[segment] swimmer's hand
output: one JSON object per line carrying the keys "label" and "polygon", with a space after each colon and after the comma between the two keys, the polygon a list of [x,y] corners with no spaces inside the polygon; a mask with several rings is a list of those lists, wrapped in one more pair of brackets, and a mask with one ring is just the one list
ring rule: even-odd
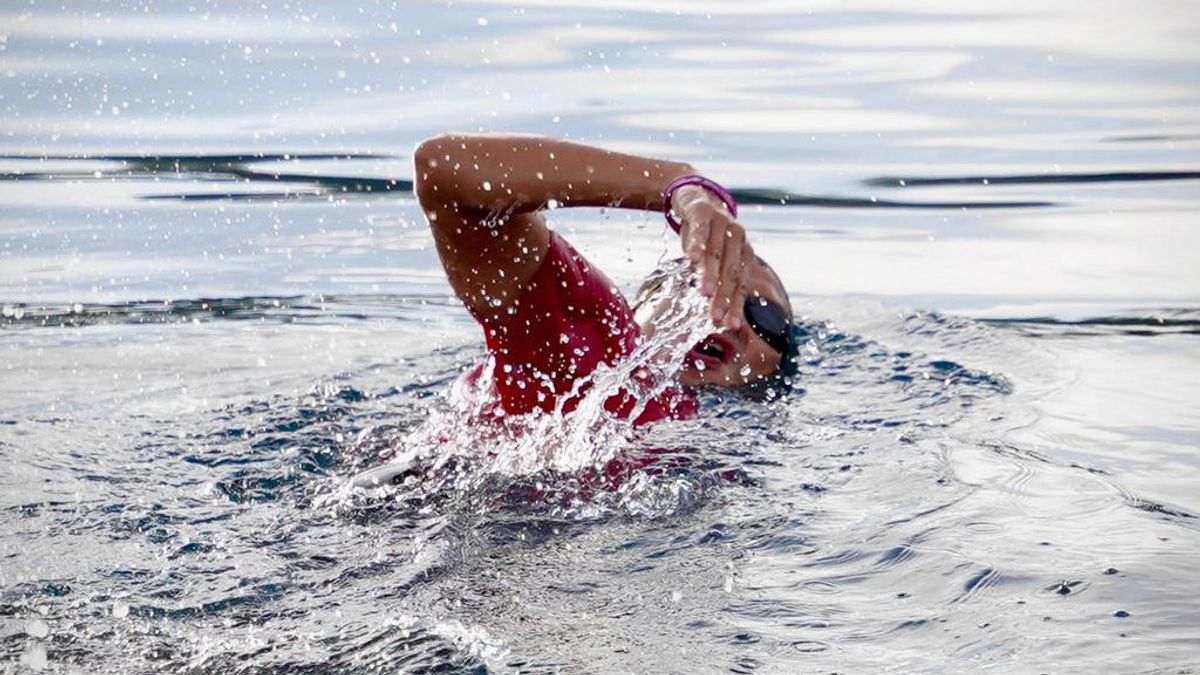
{"label": "swimmer's hand", "polygon": [[711,315],[715,325],[732,330],[740,329],[744,321],[742,308],[748,292],[750,262],[754,260],[754,251],[747,238],[744,226],[734,220],[718,197],[698,186],[684,186],[673,193],[671,207],[681,222],[681,245],[690,267],[700,275],[700,292],[711,299]]}

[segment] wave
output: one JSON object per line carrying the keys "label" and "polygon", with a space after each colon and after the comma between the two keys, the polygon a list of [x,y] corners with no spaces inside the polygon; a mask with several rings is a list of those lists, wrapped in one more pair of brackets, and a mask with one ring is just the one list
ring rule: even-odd
{"label": "wave", "polygon": [[[328,199],[332,195],[383,194],[412,195],[414,181],[400,178],[281,172],[254,166],[272,162],[328,161],[337,162],[396,159],[400,156],[383,153],[233,153],[229,154],[142,154],[56,155],[0,154],[0,160],[75,163],[109,162],[117,166],[97,170],[94,166],[33,171],[11,170],[0,172],[0,180],[26,181],[147,179],[169,174],[176,178],[240,183],[281,183],[300,187],[279,192],[239,190],[142,194],[144,200],[234,201]],[[1053,207],[1060,203],[1046,200],[956,200],[948,201],[906,200],[802,193],[779,189],[749,186],[730,190],[740,204],[774,206],[846,209],[900,209],[955,210]],[[1004,186],[1010,185],[1075,184],[1195,180],[1200,179],[1200,170],[1176,170],[1168,171],[1121,171],[1003,175],[977,175],[934,177],[910,176],[883,176],[862,180],[864,187]]]}
{"label": "wave", "polygon": [[1200,310],[1183,308],[1170,308],[1152,316],[1118,316],[1096,317],[1074,320],[1062,319],[1051,317],[1003,318],[980,319],[981,323],[1014,328],[1031,337],[1048,336],[1097,336],[1117,334],[1121,335],[1150,337],[1173,334],[1200,334]]}
{"label": "wave", "polygon": [[[237,154],[189,155],[162,154],[142,155],[116,154],[90,155],[34,155],[0,154],[0,160],[75,162],[110,162],[117,165],[99,170],[92,164],[86,167],[31,171],[11,170],[0,172],[0,180],[26,181],[81,180],[132,180],[153,178],[168,174],[175,178],[210,182],[223,181],[244,185],[248,183],[282,183],[299,188],[280,191],[221,190],[187,191],[141,195],[144,200],[230,201],[326,200],[333,196],[366,195],[412,195],[414,181],[400,178],[345,176],[314,173],[292,173],[256,168],[257,164],[286,161],[351,161],[396,159],[396,155],[367,153],[252,153]],[[956,210],[1051,207],[1056,202],[1023,200],[995,201],[965,200],[943,201],[916,201],[837,195],[808,194],[763,187],[743,187],[730,190],[740,204],[837,209],[909,209]]]}
{"label": "wave", "polygon": [[865,185],[876,187],[919,187],[969,185],[993,186],[998,185],[1075,184],[1192,180],[1200,179],[1200,171],[1115,171],[1111,172],[1081,173],[1061,173],[1014,175],[985,175],[938,177],[878,177],[864,181]]}
{"label": "wave", "polygon": [[133,324],[167,324],[215,321],[272,321],[284,323],[344,323],[352,321],[407,320],[418,318],[432,308],[458,307],[459,302],[449,295],[422,295],[358,294],[352,295],[279,296],[254,296],[223,298],[204,298],[173,300],[156,299],[111,303],[68,303],[50,304],[4,303],[0,309],[0,328],[82,327],[94,325]]}

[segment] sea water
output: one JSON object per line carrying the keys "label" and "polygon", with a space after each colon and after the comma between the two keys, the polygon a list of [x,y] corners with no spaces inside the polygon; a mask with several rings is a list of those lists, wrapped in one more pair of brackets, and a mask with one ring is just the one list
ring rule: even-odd
{"label": "sea water", "polygon": [[[17,3],[0,15],[0,411],[0,671],[156,673],[627,672],[1180,672],[1200,661],[1200,605],[1197,601],[1200,312],[1200,86],[1200,17],[1189,2],[854,3],[493,1],[447,3]],[[449,292],[411,189],[413,144],[444,130],[537,132],[686,161],[737,190],[752,241],[787,284],[803,336],[796,392],[769,404],[703,391],[699,417],[640,430],[563,420],[471,456],[477,438],[440,455],[431,435],[463,418],[454,383],[484,357],[481,332]],[[678,245],[656,214],[559,208],[547,220],[628,292]],[[606,460],[650,451],[675,458],[610,490],[594,490],[587,473]],[[415,451],[444,469],[378,489],[355,488],[354,478]]]}

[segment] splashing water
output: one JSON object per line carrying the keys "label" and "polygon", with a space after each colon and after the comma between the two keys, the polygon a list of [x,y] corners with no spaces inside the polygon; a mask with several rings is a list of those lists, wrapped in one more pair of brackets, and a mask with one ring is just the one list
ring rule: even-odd
{"label": "splashing water", "polygon": [[[422,471],[425,475],[420,482],[428,492],[430,484],[469,492],[495,477],[527,477],[546,471],[573,473],[603,466],[623,452],[633,435],[633,420],[643,413],[647,405],[674,385],[690,348],[714,330],[707,311],[709,302],[692,284],[693,274],[683,260],[671,262],[660,269],[658,282],[643,304],[650,309],[640,318],[653,324],[627,358],[613,365],[601,364],[592,374],[576,381],[571,391],[559,398],[553,411],[495,418],[493,364],[490,360],[476,381],[458,380],[447,396],[448,408],[433,411],[428,421],[410,434],[387,464],[358,475],[352,482],[353,487],[375,488]],[[627,415],[616,416],[604,407],[611,397],[628,395],[635,404]],[[569,413],[564,409],[568,400],[578,403]]]}

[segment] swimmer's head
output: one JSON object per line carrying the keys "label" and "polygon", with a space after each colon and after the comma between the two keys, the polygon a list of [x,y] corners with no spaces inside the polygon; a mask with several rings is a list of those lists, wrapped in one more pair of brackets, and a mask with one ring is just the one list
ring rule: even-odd
{"label": "swimmer's head", "polygon": [[[771,267],[756,256],[749,270],[750,289],[743,307],[744,320],[740,329],[717,331],[703,339],[688,352],[679,379],[682,384],[690,386],[716,386],[734,388],[750,388],[750,393],[779,394],[786,390],[795,371],[796,342],[791,305],[781,280]],[[642,304],[662,284],[663,274],[652,274],[639,291],[636,306]]]}

